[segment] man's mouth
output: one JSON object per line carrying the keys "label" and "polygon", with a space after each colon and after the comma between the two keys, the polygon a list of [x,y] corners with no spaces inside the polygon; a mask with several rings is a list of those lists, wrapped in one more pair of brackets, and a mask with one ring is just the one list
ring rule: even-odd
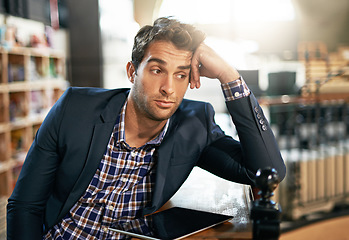
{"label": "man's mouth", "polygon": [[174,101],[164,100],[155,100],[156,104],[161,108],[168,108],[172,107],[175,103]]}

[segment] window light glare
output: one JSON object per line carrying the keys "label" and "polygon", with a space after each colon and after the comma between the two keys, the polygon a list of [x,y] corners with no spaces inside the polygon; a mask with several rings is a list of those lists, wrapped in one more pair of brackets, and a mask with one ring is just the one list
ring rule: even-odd
{"label": "window light glare", "polygon": [[172,16],[179,19],[184,22],[188,23],[209,24],[221,24],[230,22],[231,8],[232,0],[214,0],[216,1],[208,0],[175,0],[177,1],[169,0],[163,0],[160,10],[159,15],[162,16]]}
{"label": "window light glare", "polygon": [[234,0],[234,12],[233,16],[236,21],[245,22],[258,22],[263,21],[261,22],[278,21],[291,21],[295,19],[294,9],[291,0],[262,0],[264,1],[256,0]]}

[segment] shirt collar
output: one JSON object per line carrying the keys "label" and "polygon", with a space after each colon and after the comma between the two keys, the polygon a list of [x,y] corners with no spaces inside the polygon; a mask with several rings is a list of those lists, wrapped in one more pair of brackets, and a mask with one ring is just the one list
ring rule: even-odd
{"label": "shirt collar", "polygon": [[[125,116],[127,103],[127,99],[122,109],[118,118],[118,120],[115,126],[116,126],[114,130],[114,134],[116,134],[116,144],[121,144],[125,145],[129,147],[130,146],[126,143],[125,136]],[[159,146],[163,140],[169,126],[170,119],[168,119],[164,127],[160,133],[153,139],[146,143],[144,146],[152,145],[155,146]]]}

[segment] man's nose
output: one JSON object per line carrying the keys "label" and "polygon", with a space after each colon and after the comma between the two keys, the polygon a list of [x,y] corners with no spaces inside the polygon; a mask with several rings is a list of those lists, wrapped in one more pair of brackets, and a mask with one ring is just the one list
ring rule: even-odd
{"label": "man's nose", "polygon": [[163,78],[160,90],[163,95],[169,95],[173,94],[174,90],[174,85],[173,87],[174,81],[174,80],[172,76],[169,75]]}

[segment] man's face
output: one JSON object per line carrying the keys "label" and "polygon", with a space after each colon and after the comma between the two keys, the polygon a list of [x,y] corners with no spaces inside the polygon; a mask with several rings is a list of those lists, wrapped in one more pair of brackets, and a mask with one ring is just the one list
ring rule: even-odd
{"label": "man's face", "polygon": [[171,117],[177,109],[183,99],[189,83],[190,67],[192,55],[191,51],[177,49],[172,43],[165,41],[156,41],[151,44],[146,51],[143,59],[138,68],[136,74],[132,65],[128,64],[128,75],[133,85],[130,94],[130,101],[132,101],[136,112],[146,118],[158,121],[164,121]]}

